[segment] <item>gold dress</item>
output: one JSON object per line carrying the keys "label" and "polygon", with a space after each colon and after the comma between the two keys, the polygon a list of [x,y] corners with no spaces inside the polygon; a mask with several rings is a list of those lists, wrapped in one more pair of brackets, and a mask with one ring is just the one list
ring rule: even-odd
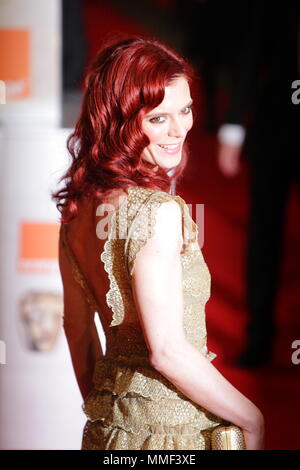
{"label": "gold dress", "polygon": [[[155,229],[155,211],[162,203],[173,200],[180,205],[182,216],[183,246],[181,251],[182,277],[182,289],[184,301],[184,328],[187,339],[212,362],[216,354],[207,350],[207,336],[205,318],[205,304],[210,296],[210,274],[199,246],[197,225],[192,219],[185,201],[179,196],[160,191],[135,186],[130,188],[126,200],[112,214],[109,233],[100,257],[110,281],[110,288],[106,295],[106,301],[112,312],[112,319],[106,339],[106,351],[104,356],[98,359],[95,366],[93,380],[94,386],[81,406],[87,417],[82,439],[82,449],[107,450],[170,450],[174,449],[191,450],[201,450],[210,449],[210,434],[213,429],[224,421],[189,399],[155,369],[150,364],[148,351],[143,335],[133,297],[131,286],[131,276],[135,259],[139,251],[145,244]],[[73,270],[76,281],[80,283],[87,296],[92,296],[74,259],[75,266]],[[94,299],[90,298],[89,302],[93,304]]]}

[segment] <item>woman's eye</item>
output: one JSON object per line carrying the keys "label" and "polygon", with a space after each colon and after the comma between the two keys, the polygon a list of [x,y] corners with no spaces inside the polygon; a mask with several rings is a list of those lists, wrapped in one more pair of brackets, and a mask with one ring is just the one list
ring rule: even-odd
{"label": "woman's eye", "polygon": [[156,116],[158,117],[154,117],[150,119],[150,122],[155,124],[156,123],[163,123],[165,122],[165,118],[162,116]]}
{"label": "woman's eye", "polygon": [[192,107],[191,105],[186,107],[183,109],[183,114],[188,114],[192,111]]}

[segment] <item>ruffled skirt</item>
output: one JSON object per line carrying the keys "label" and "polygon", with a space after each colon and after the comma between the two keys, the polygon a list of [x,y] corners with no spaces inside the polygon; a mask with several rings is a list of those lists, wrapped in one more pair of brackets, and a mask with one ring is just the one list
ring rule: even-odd
{"label": "ruffled skirt", "polygon": [[97,362],[94,377],[94,387],[81,407],[88,418],[83,431],[81,450],[210,450],[210,435],[215,426],[223,423],[224,421],[193,402],[183,395],[179,390],[157,371],[151,367],[127,365],[118,361],[103,358]]}

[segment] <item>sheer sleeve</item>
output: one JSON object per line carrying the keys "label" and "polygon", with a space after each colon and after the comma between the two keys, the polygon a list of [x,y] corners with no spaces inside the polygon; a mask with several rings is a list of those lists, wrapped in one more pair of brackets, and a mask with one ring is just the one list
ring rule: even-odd
{"label": "sheer sleeve", "polygon": [[125,244],[125,255],[127,270],[130,277],[131,278],[133,271],[134,263],[138,253],[147,242],[148,239],[154,235],[156,215],[157,210],[162,203],[174,200],[179,201],[173,196],[163,192],[154,192],[149,198],[141,207],[137,212],[130,225],[128,231],[128,235]]}

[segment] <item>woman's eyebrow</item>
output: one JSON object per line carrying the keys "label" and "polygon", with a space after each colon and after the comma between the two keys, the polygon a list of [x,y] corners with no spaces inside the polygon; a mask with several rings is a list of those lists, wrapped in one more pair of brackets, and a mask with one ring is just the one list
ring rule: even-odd
{"label": "woman's eyebrow", "polygon": [[[145,117],[149,117],[157,115],[161,115],[161,114],[165,115],[169,115],[171,113],[161,111],[157,111],[154,113],[150,113],[145,115]],[[193,100],[190,100],[189,103],[182,107],[182,109],[183,109],[192,105],[193,104]]]}

